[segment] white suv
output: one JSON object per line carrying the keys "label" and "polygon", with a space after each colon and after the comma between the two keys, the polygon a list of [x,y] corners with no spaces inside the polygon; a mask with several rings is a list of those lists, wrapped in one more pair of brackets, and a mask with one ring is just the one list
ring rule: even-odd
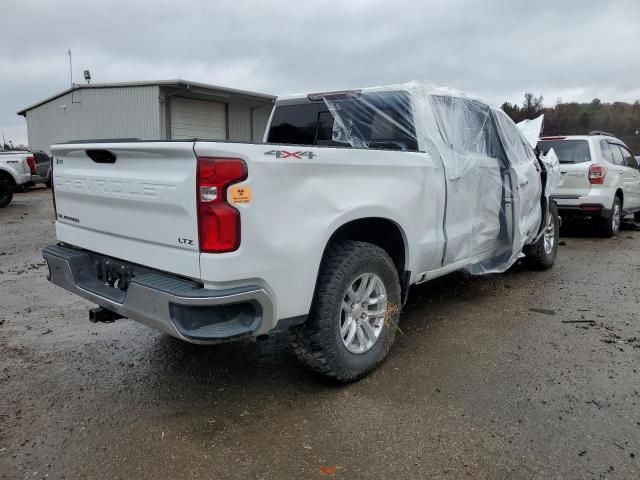
{"label": "white suv", "polygon": [[627,146],[622,141],[610,134],[596,131],[588,135],[554,136],[542,137],[538,143],[539,150],[545,155],[552,147],[560,161],[561,181],[553,193],[561,216],[571,216],[592,217],[596,219],[603,234],[610,237],[618,233],[623,215],[634,213],[636,221],[640,221],[640,172],[638,162]]}

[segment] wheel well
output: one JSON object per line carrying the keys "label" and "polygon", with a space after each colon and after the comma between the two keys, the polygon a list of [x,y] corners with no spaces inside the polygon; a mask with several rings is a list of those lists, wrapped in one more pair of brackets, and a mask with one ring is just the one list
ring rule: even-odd
{"label": "wheel well", "polygon": [[624,200],[623,193],[621,189],[618,189],[614,195],[619,197],[622,204],[624,204]]}
{"label": "wheel well", "polygon": [[365,218],[351,221],[343,225],[335,231],[329,240],[328,244],[337,240],[351,240],[371,243],[378,246],[386,251],[393,261],[398,271],[398,275],[402,277],[405,268],[406,254],[404,237],[401,229],[396,223],[388,219],[372,217],[373,218]]}

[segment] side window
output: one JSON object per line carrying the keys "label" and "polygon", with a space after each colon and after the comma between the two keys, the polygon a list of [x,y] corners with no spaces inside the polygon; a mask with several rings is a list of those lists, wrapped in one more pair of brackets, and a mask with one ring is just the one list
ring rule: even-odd
{"label": "side window", "polygon": [[638,165],[632,153],[625,147],[621,145],[619,145],[619,147],[622,153],[624,160],[625,166],[630,167],[628,168],[638,169]]}
{"label": "side window", "polygon": [[610,143],[609,145],[611,149],[613,155],[613,159],[614,159],[613,163],[620,166],[624,166],[625,164],[623,156],[621,151],[618,145]]}
{"label": "side window", "polygon": [[512,162],[516,162],[520,164],[536,164],[536,158],[533,150],[523,137],[518,128],[508,116],[502,110],[494,110],[494,118],[496,118],[499,128],[501,137],[508,156]]}
{"label": "side window", "polygon": [[437,113],[439,127],[443,135],[443,139],[448,146],[459,153],[466,154],[477,154],[496,157],[499,151],[499,140],[491,116],[490,108],[482,103],[458,97],[433,95],[431,99]]}
{"label": "side window", "polygon": [[606,140],[601,140],[600,143],[600,148],[603,156],[607,161],[611,163],[615,163],[612,151],[609,144]]}

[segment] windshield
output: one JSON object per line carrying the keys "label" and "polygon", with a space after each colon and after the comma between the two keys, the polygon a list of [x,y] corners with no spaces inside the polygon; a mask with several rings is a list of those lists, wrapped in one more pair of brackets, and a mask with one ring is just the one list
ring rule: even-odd
{"label": "windshield", "polygon": [[538,147],[542,154],[546,155],[551,148],[553,148],[560,163],[580,163],[589,162],[591,159],[589,145],[587,140],[567,139],[563,140],[542,140],[538,142]]}

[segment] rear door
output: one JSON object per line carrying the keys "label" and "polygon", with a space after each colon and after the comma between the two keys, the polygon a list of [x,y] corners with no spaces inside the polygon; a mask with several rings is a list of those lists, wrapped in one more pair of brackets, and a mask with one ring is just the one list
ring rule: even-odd
{"label": "rear door", "polygon": [[626,207],[634,209],[640,207],[640,178],[637,161],[629,149],[622,145],[618,145],[623,156],[625,166],[627,169],[627,174],[629,177],[630,189],[633,193],[633,200],[626,202]]}
{"label": "rear door", "polygon": [[433,95],[431,100],[437,115],[438,126],[449,151],[443,157],[446,175],[447,196],[445,226],[447,242],[442,266],[465,260],[478,261],[510,245],[510,226],[506,220],[511,218],[511,202],[507,213],[502,207],[505,202],[505,190],[504,186],[506,171],[502,166],[507,162],[500,147],[498,134],[489,107],[479,102],[458,97]]}
{"label": "rear door", "polygon": [[614,188],[618,186],[622,189],[624,197],[623,206],[625,208],[634,208],[638,204],[637,179],[636,175],[637,171],[629,167],[625,160],[625,154],[622,146],[613,142],[608,142],[613,158],[613,164],[614,174],[617,174],[619,178],[618,185],[610,185]]}
{"label": "rear door", "polygon": [[198,225],[196,206],[196,160],[192,142],[140,142],[127,143],[72,145],[57,145],[53,147],[53,180],[57,211],[56,234],[60,241],[89,250],[177,274],[199,278],[199,260]]}
{"label": "rear door", "polygon": [[589,168],[592,163],[592,154],[588,140],[584,139],[558,138],[552,139],[543,139],[538,143],[538,147],[542,154],[546,155],[552,147],[559,161],[560,165],[561,179],[553,194],[554,197],[563,198],[576,198],[588,195],[590,191],[591,187],[588,176]]}

